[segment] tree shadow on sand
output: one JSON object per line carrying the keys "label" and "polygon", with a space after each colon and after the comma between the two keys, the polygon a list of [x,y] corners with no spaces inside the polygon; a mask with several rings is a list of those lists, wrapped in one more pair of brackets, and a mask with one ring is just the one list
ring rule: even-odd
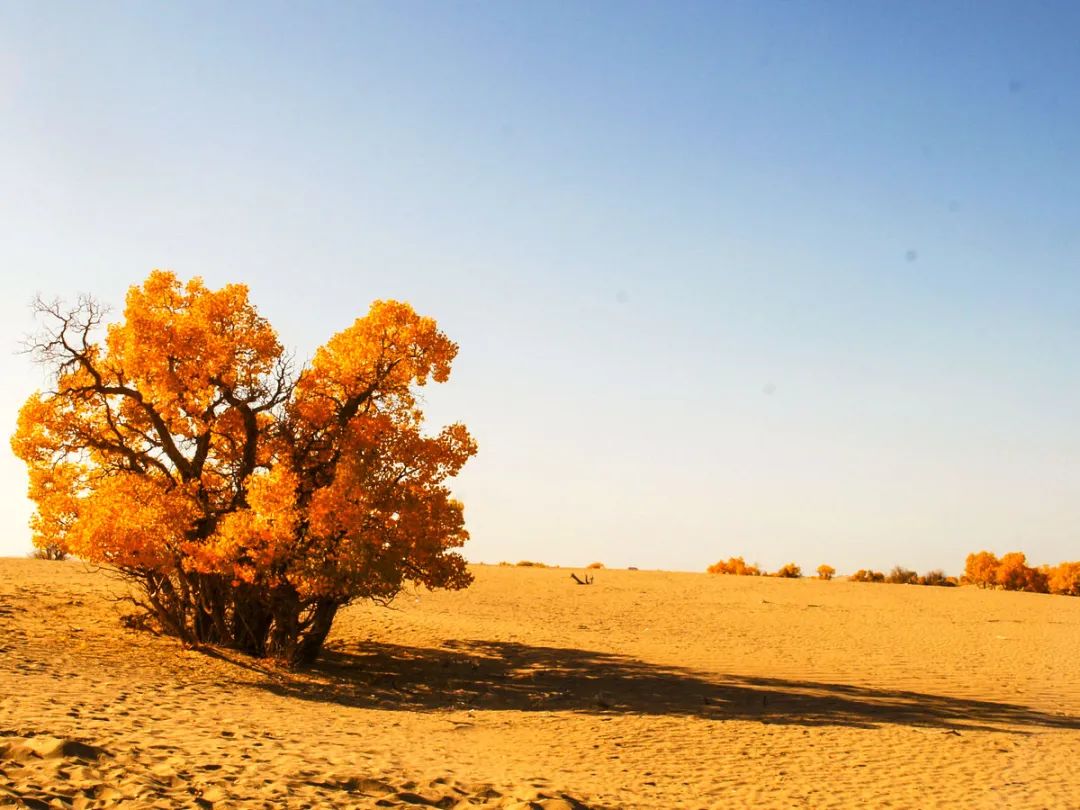
{"label": "tree shadow on sand", "polygon": [[895,724],[957,730],[1005,730],[1026,734],[1036,728],[1080,729],[1080,718],[1013,704],[821,682],[714,674],[676,667],[659,666],[611,653],[490,641],[457,641],[438,648],[418,648],[369,642],[352,649],[328,649],[313,669],[302,676],[262,682],[261,687],[280,695],[353,707],[404,710],[562,711],[609,715],[634,714],[699,717],[718,720],[753,720],[765,723],[866,728]]}

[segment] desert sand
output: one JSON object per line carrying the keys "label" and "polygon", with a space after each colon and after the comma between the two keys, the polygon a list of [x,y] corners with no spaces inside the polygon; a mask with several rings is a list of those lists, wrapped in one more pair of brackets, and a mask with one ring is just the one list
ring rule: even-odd
{"label": "desert sand", "polygon": [[123,627],[122,584],[81,564],[8,559],[0,568],[0,807],[530,807],[534,808],[921,807],[1080,807],[1080,599],[1024,593],[602,569],[588,588],[573,584],[569,570],[476,566],[474,587],[461,593],[408,592],[389,608],[358,604],[344,611],[315,670],[295,675],[231,653],[185,650],[174,640]]}

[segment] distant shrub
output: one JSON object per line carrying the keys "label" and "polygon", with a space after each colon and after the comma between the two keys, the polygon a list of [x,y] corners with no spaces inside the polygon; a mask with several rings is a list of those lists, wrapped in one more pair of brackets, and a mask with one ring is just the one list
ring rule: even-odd
{"label": "distant shrub", "polygon": [[886,579],[887,582],[893,584],[916,584],[918,581],[918,574],[914,571],[898,565],[894,567]]}
{"label": "distant shrub", "polygon": [[862,582],[885,582],[885,577],[883,573],[871,570],[860,569],[849,577],[849,581]]}
{"label": "distant shrub", "polygon": [[1023,590],[1028,578],[1027,573],[1029,569],[1026,563],[1026,556],[1021,552],[1011,552],[1002,556],[994,573],[994,583],[999,587],[1006,590]]}
{"label": "distant shrub", "polygon": [[756,565],[747,565],[741,556],[739,557],[732,557],[725,561],[720,561],[708,567],[707,572],[713,574],[735,575],[742,576],[761,576],[761,569]]}
{"label": "distant shrub", "polygon": [[516,563],[517,567],[529,567],[546,568],[550,566],[542,562],[534,561],[523,560]]}
{"label": "distant shrub", "polygon": [[832,579],[836,572],[832,566],[826,564],[822,564],[817,569],[818,578],[827,581]]}
{"label": "distant shrub", "polygon": [[61,561],[66,560],[69,556],[61,545],[53,543],[47,543],[44,545],[35,547],[29,556],[34,559],[54,561]]}
{"label": "distant shrub", "polygon": [[1055,594],[1075,596],[1080,596],[1080,562],[1063,562],[1055,567],[1047,567],[1046,573],[1049,591]]}
{"label": "distant shrub", "polygon": [[783,566],[773,574],[773,576],[783,578],[800,578],[802,575],[800,567],[794,563],[790,563]]}
{"label": "distant shrub", "polygon": [[592,562],[586,567],[589,569],[602,569],[606,566],[601,562]]}
{"label": "distant shrub", "polygon": [[511,567],[511,563],[507,561],[500,561],[498,564],[499,567]]}
{"label": "distant shrub", "polygon": [[1001,557],[996,573],[997,584],[1004,590],[1016,590],[1040,593],[1048,593],[1047,576],[1044,572],[1026,565],[1026,555],[1021,552],[1010,552]]}
{"label": "distant shrub", "polygon": [[986,551],[981,551],[976,553],[969,554],[966,560],[963,581],[968,584],[973,584],[980,588],[992,588],[997,586],[997,572],[1000,562],[993,553]]}
{"label": "distant shrub", "polygon": [[927,572],[917,580],[919,585],[932,586],[951,587],[957,585],[956,578],[947,577],[942,570],[938,569]]}

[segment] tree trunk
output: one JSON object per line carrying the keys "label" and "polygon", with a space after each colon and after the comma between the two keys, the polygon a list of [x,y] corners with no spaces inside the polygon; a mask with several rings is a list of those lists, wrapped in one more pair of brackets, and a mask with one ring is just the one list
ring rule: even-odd
{"label": "tree trunk", "polygon": [[267,641],[273,619],[272,614],[260,598],[255,589],[245,586],[237,589],[233,595],[233,607],[230,630],[232,639],[232,646],[241,651],[256,657],[262,657],[266,655]]}
{"label": "tree trunk", "polygon": [[325,600],[316,603],[309,625],[298,640],[290,658],[291,666],[299,668],[309,666],[316,660],[329,633],[339,606],[337,602]]}
{"label": "tree trunk", "polygon": [[175,583],[166,576],[143,575],[140,582],[164,629],[190,643],[220,645],[260,658],[269,657],[296,668],[309,666],[316,660],[330,631],[341,603],[328,599],[306,603],[290,585],[284,585],[272,590],[243,583],[233,583],[217,574],[195,574],[189,578],[179,571]]}
{"label": "tree trunk", "polygon": [[297,638],[300,633],[300,615],[302,608],[299,598],[294,590],[287,588],[276,591],[272,597],[272,623],[267,640],[264,655],[288,662],[291,658]]}
{"label": "tree trunk", "polygon": [[198,575],[193,594],[196,600],[194,620],[194,636],[199,643],[230,645],[232,640],[226,620],[226,614],[228,607],[228,591],[218,575]]}

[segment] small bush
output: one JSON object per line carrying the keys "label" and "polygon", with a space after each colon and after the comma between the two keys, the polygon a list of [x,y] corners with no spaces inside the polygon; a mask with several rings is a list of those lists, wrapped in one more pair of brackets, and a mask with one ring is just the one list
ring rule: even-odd
{"label": "small bush", "polygon": [[516,563],[517,567],[529,567],[546,568],[550,566],[542,562],[534,561],[523,560]]}
{"label": "small bush", "polygon": [[599,562],[592,562],[586,567],[589,569],[602,569],[605,567],[603,563]]}
{"label": "small bush", "polygon": [[30,554],[31,558],[36,559],[54,561],[65,561],[69,556],[63,547],[54,543],[48,543],[44,545],[36,547]]}
{"label": "small bush", "polygon": [[918,580],[918,575],[915,571],[899,566],[895,566],[886,579],[887,582],[893,584],[917,584]]}
{"label": "small bush", "polygon": [[832,566],[826,564],[822,564],[817,569],[818,578],[822,580],[828,581],[832,579],[836,572]]}
{"label": "small bush", "polygon": [[800,578],[802,575],[800,567],[794,563],[790,563],[783,566],[773,574],[773,576],[783,578]]}
{"label": "small bush", "polygon": [[883,573],[871,570],[860,569],[849,577],[849,581],[862,582],[885,582],[885,577]]}
{"label": "small bush", "polygon": [[927,573],[918,579],[918,584],[928,586],[952,587],[956,585],[956,579],[947,577],[942,570],[938,569],[927,572]]}
{"label": "small bush", "polygon": [[742,576],[761,576],[760,568],[756,565],[747,565],[741,556],[739,557],[732,557],[725,561],[720,561],[708,567],[707,572],[713,574],[735,575]]}

